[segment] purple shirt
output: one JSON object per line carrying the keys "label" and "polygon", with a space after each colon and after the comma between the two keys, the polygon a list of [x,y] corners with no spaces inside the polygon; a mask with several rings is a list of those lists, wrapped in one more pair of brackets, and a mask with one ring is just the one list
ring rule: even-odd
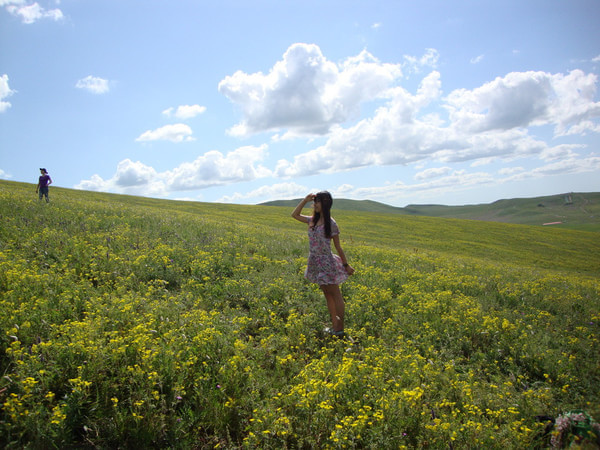
{"label": "purple shirt", "polygon": [[42,187],[47,187],[49,183],[50,179],[50,176],[47,174],[39,177],[39,186]]}

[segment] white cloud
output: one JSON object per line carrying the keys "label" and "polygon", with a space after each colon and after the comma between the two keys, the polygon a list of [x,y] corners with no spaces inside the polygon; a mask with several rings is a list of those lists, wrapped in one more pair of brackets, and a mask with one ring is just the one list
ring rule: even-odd
{"label": "white cloud", "polygon": [[482,54],[475,57],[470,60],[471,65],[472,64],[477,64],[481,62],[484,58],[484,55]]}
{"label": "white cloud", "polygon": [[565,132],[561,134],[566,135],[585,135],[588,131],[594,133],[600,133],[600,123],[595,123],[591,120],[582,120],[582,121],[569,127],[569,129]]}
{"label": "white cloud", "polygon": [[[531,126],[553,125],[556,136],[588,132],[600,132],[600,103],[594,101],[597,77],[575,69],[567,75],[538,72],[512,73],[472,90],[458,89],[442,99],[440,73],[433,72],[426,76],[414,96],[400,86],[386,90],[389,100],[371,116],[348,128],[333,127],[325,144],[294,157],[292,161],[280,160],[275,170],[277,175],[283,177],[306,176],[324,172],[328,173],[375,165],[393,165],[436,161],[447,163],[472,161],[476,165],[500,158],[506,160],[535,156],[541,159],[555,158],[558,151],[564,159],[566,146],[560,151],[528,133]],[[448,122],[435,115],[421,113],[433,106],[442,106],[448,110]]]}
{"label": "white cloud", "polygon": [[302,185],[292,182],[287,183],[279,183],[272,185],[266,185],[245,193],[236,193],[230,196],[224,196],[216,201],[221,202],[230,203],[243,200],[255,199],[255,203],[262,203],[275,200],[302,198],[309,192],[309,189]]}
{"label": "white cloud", "polygon": [[[242,109],[243,119],[230,131],[241,136],[262,131],[283,132],[272,139],[277,142],[292,136],[307,135],[319,143],[289,160],[281,159],[271,169],[262,165],[267,155],[267,145],[242,147],[226,154],[213,150],[170,170],[159,173],[139,162],[121,161],[113,178],[105,181],[96,175],[79,186],[103,185],[118,192],[160,192],[187,191],[272,177],[286,178],[352,170],[360,167],[414,164],[419,167],[412,184],[398,181],[370,188],[355,188],[347,183],[339,187],[337,195],[397,202],[397,198],[423,193],[432,195],[563,173],[569,174],[599,169],[600,158],[579,156],[588,148],[582,144],[551,144],[531,133],[531,127],[545,127],[542,131],[554,129],[554,137],[600,132],[600,102],[595,102],[598,76],[574,70],[567,74],[538,72],[514,72],[472,89],[457,89],[443,97],[440,72],[433,71],[423,77],[415,93],[398,85],[403,71],[414,72],[437,63],[438,53],[432,49],[421,58],[407,58],[404,65],[383,64],[366,51],[336,64],[327,60],[316,45],[295,44],[288,49],[282,60],[276,63],[267,75],[238,72],[220,82],[219,90]],[[245,194],[222,196],[222,201],[255,199],[260,202],[276,198],[299,197],[308,191],[303,187],[291,181],[261,187]],[[193,140],[191,127],[181,123],[146,131],[136,141],[169,140],[175,142]],[[453,170],[452,163],[467,163],[471,169],[500,161],[510,162],[527,158],[529,170],[518,166],[494,172]],[[162,111],[165,116],[182,118],[204,113],[204,107],[197,105],[183,105]],[[381,102],[372,115],[344,127],[349,119],[357,119],[361,104],[375,100]]]}
{"label": "white cloud", "polygon": [[[323,189],[315,188],[309,188],[303,185],[293,182],[286,182],[270,185],[265,185],[251,191],[243,193],[237,192],[229,196],[224,196],[216,201],[221,202],[230,203],[240,201],[246,202],[250,199],[254,199],[253,203],[262,203],[270,201],[303,198],[310,192],[316,193]],[[348,184],[344,184],[340,186],[329,190],[334,198],[344,197],[348,194],[352,194],[355,190],[354,186]]]}
{"label": "white cloud", "polygon": [[536,177],[560,174],[573,174],[582,173],[600,170],[600,157],[591,156],[584,158],[572,158],[556,162],[539,167],[531,171],[531,174]]}
{"label": "white cloud", "polygon": [[593,58],[592,57],[592,62],[600,62],[600,55],[597,56]]}
{"label": "white cloud", "polygon": [[525,168],[518,166],[514,167],[506,168],[499,169],[498,173],[503,176],[509,176],[524,172],[525,172]]}
{"label": "white cloud", "polygon": [[436,178],[446,175],[453,170],[449,167],[442,167],[438,168],[433,168],[427,169],[416,174],[415,173],[414,180],[424,180]]}
{"label": "white cloud", "polygon": [[13,176],[3,170],[1,168],[0,171],[0,178],[3,179],[9,179]]}
{"label": "white cloud", "polygon": [[157,172],[151,167],[139,162],[134,162],[128,159],[121,161],[118,165],[116,174],[113,178],[113,181],[116,186],[126,188],[136,186],[152,184],[151,183],[157,179]]}
{"label": "white cloud", "polygon": [[267,146],[263,145],[259,147],[249,146],[241,147],[225,155],[218,151],[210,151],[199,157],[194,161],[185,163],[166,173],[168,187],[172,190],[189,190],[200,189],[213,186],[252,180],[272,175],[270,171],[258,163],[264,159],[267,154]]}
{"label": "white cloud", "polygon": [[[600,118],[600,103],[595,101],[597,76],[593,74],[585,74],[579,70],[574,70],[567,74],[551,74],[543,72],[513,72],[473,90],[459,89],[449,94],[446,100],[451,119],[455,126],[467,132],[475,133],[493,130],[507,130],[520,127],[536,126],[548,124],[555,125],[555,135],[564,135],[572,132],[571,127],[580,125],[584,121]],[[589,128],[595,129],[590,122]]]}
{"label": "white cloud", "polygon": [[[498,170],[496,174],[481,171],[471,172],[464,170],[454,170],[448,167],[442,167],[438,169],[428,169],[414,175],[415,183],[410,183],[400,180],[389,182],[383,182],[379,185],[364,187],[358,187],[348,184],[344,184],[331,191],[335,198],[369,199],[394,204],[404,198],[412,202],[417,196],[420,200],[431,198],[435,202],[438,197],[453,193],[471,190],[486,186],[497,186],[507,183],[539,179],[556,175],[573,174],[592,172],[600,170],[600,157],[594,156],[579,158],[575,154],[565,159],[540,166],[529,170],[519,166],[509,167]],[[281,193],[277,195],[277,185],[262,187],[254,192],[265,194],[265,200],[287,198]],[[228,201],[245,200],[256,197],[243,194],[235,194],[227,198]],[[300,187],[294,197],[300,197],[311,191]],[[289,185],[296,185],[292,181]]]}
{"label": "white cloud", "polygon": [[2,113],[12,106],[10,102],[5,101],[4,99],[10,96],[16,92],[10,88],[8,82],[9,79],[7,74],[3,74],[0,78],[0,113]]}
{"label": "white cloud", "polygon": [[600,170],[600,157],[592,156],[581,158],[573,157],[543,165],[530,170],[517,172],[508,177],[501,180],[503,182],[519,181],[529,179],[541,178],[555,175],[576,174],[596,171]]}
{"label": "white cloud", "polygon": [[183,191],[200,189],[227,184],[254,180],[272,175],[270,171],[263,167],[260,163],[265,157],[267,148],[265,145],[259,147],[248,146],[239,148],[225,155],[217,151],[209,151],[192,162],[184,163],[173,169],[162,172],[158,172],[153,168],[139,161],[135,162],[128,159],[121,161],[117,166],[115,174],[110,178],[106,180],[95,173],[89,180],[83,180],[74,187],[79,189],[163,197],[173,191]]}
{"label": "white cloud", "polygon": [[83,180],[74,188],[78,189],[107,192],[114,192],[135,195],[155,196],[160,197],[165,196],[167,192],[164,182],[161,177],[153,168],[138,161],[134,162],[129,159],[125,159],[118,164],[116,172],[113,177],[107,180],[102,179],[99,175],[95,174],[88,180]]}
{"label": "white cloud", "polygon": [[240,107],[243,115],[242,121],[230,129],[231,134],[241,136],[259,132],[285,130],[294,135],[324,135],[333,127],[357,116],[361,102],[372,100],[381,95],[398,80],[402,73],[399,64],[383,64],[366,51],[361,52],[358,56],[348,59],[338,65],[326,59],[318,46],[306,44],[293,44],[285,53],[282,60],[276,63],[268,74],[259,73],[249,74],[239,71],[232,75],[228,76],[219,83],[219,91]]}
{"label": "white cloud", "polygon": [[547,161],[551,161],[564,160],[576,158],[579,155],[573,151],[579,149],[584,149],[586,146],[579,144],[563,144],[552,147],[546,149],[540,153],[540,159]]}
{"label": "white cloud", "polygon": [[486,164],[496,159],[501,158],[506,160],[510,160],[534,155],[538,155],[548,148],[547,143],[529,136],[527,130],[521,129],[514,129],[510,130],[497,130],[469,135],[468,133],[462,134],[454,129],[455,135],[459,137],[460,141],[465,143],[465,147],[450,149],[445,149],[432,154],[430,158],[448,163],[453,162],[459,162],[472,161],[474,166]]}
{"label": "white cloud", "polygon": [[163,115],[170,117],[175,117],[179,119],[187,119],[192,118],[205,112],[207,108],[203,106],[197,105],[182,105],[175,108],[171,107],[163,111]]}
{"label": "white cloud", "polygon": [[336,196],[343,195],[346,193],[351,192],[354,188],[352,185],[348,184],[344,184],[334,189],[334,192]]}
{"label": "white cloud", "polygon": [[491,156],[489,157],[482,157],[478,159],[477,159],[470,164],[471,167],[477,167],[491,164],[498,160],[498,156]]}
{"label": "white cloud", "polygon": [[83,180],[73,187],[77,189],[96,191],[102,192],[111,190],[109,183],[101,178],[98,174],[94,174],[89,180]]}
{"label": "white cloud", "polygon": [[429,158],[437,152],[445,150],[467,147],[468,143],[458,141],[450,129],[439,128],[434,122],[417,120],[417,113],[438,97],[440,93],[439,72],[433,72],[423,79],[416,95],[412,95],[402,88],[396,88],[389,92],[393,96],[385,106],[380,107],[372,118],[365,119],[350,128],[344,129],[340,127],[334,128],[327,142],[318,148],[296,156],[293,162],[282,160],[278,162],[276,172],[279,176],[286,177],[315,174],[321,172],[332,172],[373,165],[407,164]]}
{"label": "white cloud", "polygon": [[139,142],[145,142],[161,140],[165,140],[178,143],[186,141],[193,141],[192,130],[188,125],[179,123],[180,124],[174,124],[168,125],[152,130],[148,130],[141,134],[136,140]]}
{"label": "white cloud", "polygon": [[473,90],[459,89],[452,92],[447,98],[447,106],[450,112],[451,121],[459,128],[473,133],[495,130],[506,130],[518,127],[525,127],[537,122],[541,124],[547,120],[549,101],[553,92],[551,82],[547,74],[540,72],[528,72],[524,73],[511,73],[503,78],[497,78],[493,81]]}
{"label": "white cloud", "polygon": [[573,70],[567,75],[559,74],[552,76],[554,95],[550,104],[550,123],[555,124],[555,132],[557,136],[573,134],[577,128],[585,124],[583,130],[588,129],[595,132],[600,132],[599,123],[593,124],[592,121],[600,119],[600,102],[594,102],[597,90],[597,74],[586,74],[580,70]]}
{"label": "white cloud", "polygon": [[412,184],[407,184],[402,181],[397,181],[380,186],[376,186],[364,188],[357,188],[348,193],[348,197],[362,199],[369,199],[384,202],[396,202],[401,198],[407,198],[412,199],[417,193],[421,198],[434,197],[438,195],[467,190],[479,186],[492,185],[498,182],[491,174],[484,172],[467,173],[466,171],[454,171],[444,176]]}
{"label": "white cloud", "polygon": [[92,76],[90,75],[86,77],[77,81],[76,88],[83,89],[88,91],[94,94],[103,94],[109,92],[110,89],[108,80]]}
{"label": "white cloud", "polygon": [[428,48],[425,52],[421,57],[417,57],[409,55],[404,55],[404,62],[403,67],[407,73],[421,73],[425,69],[436,69],[438,64],[439,57],[439,53],[436,49]]}
{"label": "white cloud", "polygon": [[23,23],[30,24],[42,19],[50,19],[56,21],[63,19],[64,15],[60,9],[52,9],[48,10],[39,5],[37,2],[31,3],[27,3],[23,0],[0,0],[0,6],[5,6],[7,11],[14,16],[20,17]]}

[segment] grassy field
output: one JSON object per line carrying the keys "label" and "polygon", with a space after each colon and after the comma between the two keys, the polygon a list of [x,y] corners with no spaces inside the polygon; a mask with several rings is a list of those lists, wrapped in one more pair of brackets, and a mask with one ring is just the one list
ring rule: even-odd
{"label": "grassy field", "polygon": [[326,338],[320,332],[329,321],[322,293],[302,278],[308,247],[305,228],[290,217],[290,208],[178,202],[51,188],[51,204],[36,201],[33,185],[0,181],[0,441],[8,448],[504,448],[547,448],[553,435],[539,416],[557,417],[562,413],[578,409],[600,419],[600,239],[592,232],[487,222],[334,210],[344,248],[357,273],[344,285],[347,330],[356,343]]}

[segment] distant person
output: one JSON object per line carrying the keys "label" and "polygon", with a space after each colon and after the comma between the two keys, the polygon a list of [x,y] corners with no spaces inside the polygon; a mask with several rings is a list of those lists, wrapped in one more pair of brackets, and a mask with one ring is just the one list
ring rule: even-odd
{"label": "distant person", "polygon": [[[299,203],[291,214],[293,218],[308,225],[309,249],[309,255],[305,275],[306,279],[319,285],[325,296],[333,327],[325,330],[328,334],[341,338],[345,338],[344,325],[344,319],[345,305],[339,285],[347,280],[348,276],[353,274],[354,270],[348,263],[340,244],[339,231],[337,224],[330,214],[333,201],[331,194],[325,191],[315,194],[309,194]],[[301,214],[304,207],[309,201],[313,201],[313,216],[306,216]],[[338,255],[333,254],[331,250],[331,241],[332,239]]]}
{"label": "distant person", "polygon": [[47,203],[49,200],[49,186],[52,182],[52,180],[45,168],[40,168],[41,175],[40,175],[38,183],[36,189],[36,193],[39,193],[39,200],[41,201],[44,195]]}

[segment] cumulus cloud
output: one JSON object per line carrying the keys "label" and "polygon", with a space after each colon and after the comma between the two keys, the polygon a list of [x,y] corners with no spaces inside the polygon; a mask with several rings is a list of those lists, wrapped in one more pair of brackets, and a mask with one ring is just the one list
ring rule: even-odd
{"label": "cumulus cloud", "polygon": [[16,92],[10,88],[8,82],[9,79],[7,74],[3,74],[0,78],[0,113],[4,112],[11,107],[11,103],[4,100]]}
{"label": "cumulus cloud", "polygon": [[88,180],[82,180],[75,188],[79,189],[97,191],[109,191],[121,193],[163,196],[167,192],[165,188],[164,183],[159,174],[151,167],[146,165],[139,161],[133,161],[129,159],[125,159],[118,164],[116,171],[112,178],[106,180],[102,179],[99,175],[95,174]]}
{"label": "cumulus cloud", "polygon": [[361,103],[378,97],[396,82],[402,73],[400,64],[383,64],[366,51],[337,64],[326,59],[318,46],[298,43],[289,47],[282,59],[275,64],[268,74],[258,73],[249,74],[239,71],[221,81],[218,87],[220,92],[241,108],[243,120],[228,131],[233,135],[242,136],[260,132],[284,130],[293,135],[324,135],[334,126],[340,124],[357,115]]}
{"label": "cumulus cloud", "polygon": [[83,180],[74,188],[78,189],[107,192],[114,192],[134,195],[159,196],[157,197],[165,196],[167,192],[164,182],[160,174],[156,172],[153,168],[138,161],[134,162],[129,159],[125,159],[118,164],[116,171],[112,178],[105,180],[95,173],[89,180]]}
{"label": "cumulus cloud", "polygon": [[[588,132],[599,132],[600,103],[594,101],[597,79],[595,75],[575,70],[566,75],[537,72],[512,73],[472,90],[460,89],[453,91],[444,99],[441,95],[441,75],[435,70],[423,79],[416,93],[412,94],[401,87],[390,88],[385,92],[390,98],[372,116],[346,128],[333,127],[325,144],[294,157],[292,161],[279,160],[275,172],[282,177],[306,176],[319,173],[343,171],[365,166],[406,164],[419,162],[436,161],[446,163],[488,161],[499,158],[507,160],[537,155],[542,160],[557,152],[544,141],[530,135],[530,127],[535,126],[552,125],[556,136]],[[448,112],[448,121],[435,114],[422,112],[436,106],[444,107]]]}
{"label": "cumulus cloud", "polygon": [[83,89],[94,94],[103,94],[109,92],[110,89],[108,80],[102,78],[96,77],[90,75],[77,81],[76,88]]}
{"label": "cumulus cloud", "polygon": [[171,170],[160,172],[142,162],[125,159],[118,164],[115,174],[110,178],[105,180],[95,173],[89,180],[82,180],[75,188],[80,189],[152,196],[164,196],[173,191],[186,191],[200,189],[232,183],[250,181],[271,175],[271,172],[260,164],[267,154],[267,147],[263,145],[259,147],[248,146],[239,148],[226,154],[216,151],[211,151],[199,156],[194,162],[186,162]]}
{"label": "cumulus cloud", "polygon": [[184,163],[166,174],[169,188],[173,190],[189,190],[200,189],[213,186],[253,180],[271,175],[270,171],[259,164],[267,155],[267,146],[263,145],[259,147],[251,146],[241,147],[225,155],[216,150],[210,151],[199,157],[194,161]]}
{"label": "cumulus cloud", "polygon": [[163,140],[179,143],[180,142],[189,141],[193,141],[192,130],[188,125],[179,123],[180,124],[174,124],[168,125],[152,130],[148,130],[141,134],[135,141],[144,142]]}
{"label": "cumulus cloud", "polygon": [[597,75],[587,74],[580,70],[574,70],[567,74],[551,74],[543,72],[514,72],[472,90],[458,89],[448,95],[446,104],[452,121],[456,127],[474,133],[492,130],[505,130],[521,127],[536,126],[548,124],[554,125],[556,135],[570,134],[572,126],[579,126],[584,120],[592,124],[591,120],[600,117],[600,102],[594,102],[596,91]]}
{"label": "cumulus cloud", "polygon": [[0,178],[3,179],[9,179],[13,176],[3,170],[1,168],[0,171]]}
{"label": "cumulus cloud", "polygon": [[444,150],[465,148],[468,143],[458,141],[451,130],[438,127],[435,121],[418,120],[416,114],[439,96],[441,86],[438,72],[433,72],[424,78],[416,94],[412,95],[402,88],[398,87],[391,92],[392,98],[386,105],[379,108],[373,117],[361,121],[355,125],[346,129],[340,127],[333,130],[328,140],[323,146],[296,156],[293,162],[282,160],[278,162],[276,173],[283,177],[306,175],[322,172],[332,172],[373,165],[405,164],[422,160]]}
{"label": "cumulus cloud", "polygon": [[113,179],[113,181],[116,186],[126,188],[136,186],[151,184],[153,180],[156,180],[157,174],[153,168],[140,162],[134,162],[128,159],[127,159],[118,163],[117,171]]}
{"label": "cumulus cloud", "polygon": [[197,105],[183,105],[176,107],[178,108],[171,107],[163,111],[163,115],[167,117],[174,117],[180,119],[189,119],[201,114],[202,114],[206,111],[206,107],[202,106],[195,104]]}
{"label": "cumulus cloud", "polygon": [[37,2],[31,3],[24,0],[0,0],[0,6],[5,6],[8,12],[13,15],[20,18],[23,23],[30,24],[42,19],[48,19],[58,21],[65,17],[60,9],[46,9],[41,6]]}
{"label": "cumulus cloud", "polygon": [[525,127],[535,122],[545,121],[548,114],[549,100],[552,95],[552,84],[546,73],[530,73],[512,73],[503,78],[499,78],[474,90],[460,89],[454,91],[447,97],[447,106],[450,111],[450,116],[454,124],[458,127],[470,132],[482,132],[492,130],[505,130],[517,127]]}
{"label": "cumulus cloud", "polygon": [[[598,169],[598,157],[579,155],[588,149],[584,144],[565,143],[558,145],[539,136],[549,133],[564,140],[566,136],[600,132],[600,103],[596,102],[597,76],[576,69],[563,75],[540,72],[514,72],[470,89],[457,89],[446,94],[442,90],[442,75],[436,70],[424,74],[416,90],[409,90],[399,84],[403,75],[436,66],[439,54],[430,49],[420,58],[405,58],[403,64],[383,64],[366,51],[337,63],[330,62],[315,45],[294,44],[266,74],[237,72],[221,81],[218,89],[240,108],[242,119],[230,132],[242,136],[265,131],[281,133],[277,138],[308,136],[309,145],[303,153],[282,157],[269,168],[264,165],[267,155],[267,145],[242,147],[228,153],[213,150],[175,168],[159,173],[139,162],[123,160],[110,180],[104,180],[97,176],[82,182],[81,186],[104,185],[117,192],[162,192],[187,191],[272,177],[289,178],[353,170],[361,167],[416,164],[420,167],[411,183],[395,182],[367,189],[344,185],[338,191],[348,197],[392,200],[419,192],[434,194],[517,180]],[[225,196],[223,202],[257,198],[257,202],[277,198],[296,197],[306,194],[305,188],[290,181],[262,187],[248,193]],[[193,139],[191,127],[180,123],[146,131],[136,141],[166,140],[180,142]],[[514,168],[492,173],[472,168],[496,162],[510,163],[527,158],[527,167],[540,166],[536,169]],[[183,119],[205,111],[200,105],[183,105],[162,111],[165,116]],[[369,101],[377,101],[375,112],[359,120],[360,106]],[[457,163],[470,166],[470,170],[454,170]],[[541,127],[541,133],[531,133],[535,127]]]}

